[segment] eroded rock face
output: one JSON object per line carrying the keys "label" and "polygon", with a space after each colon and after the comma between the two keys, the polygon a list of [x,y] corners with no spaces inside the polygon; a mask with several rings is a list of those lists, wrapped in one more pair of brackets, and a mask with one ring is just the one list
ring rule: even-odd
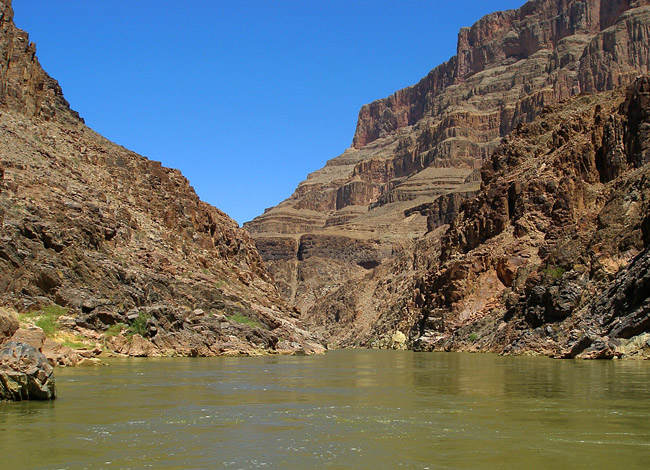
{"label": "eroded rock face", "polygon": [[646,247],[643,253],[636,257],[614,280],[610,287],[601,293],[589,310],[589,316],[598,322],[598,326],[609,338],[616,338],[629,339],[650,332],[650,248]]}
{"label": "eroded rock face", "polygon": [[[57,84],[41,69],[27,34],[13,26],[11,2],[1,1],[0,6],[0,216],[0,300],[20,311],[36,311],[53,303],[67,309],[72,321],[64,327],[102,332],[115,325],[134,328],[135,321],[149,322],[141,336],[154,346],[133,348],[159,354],[190,354],[195,345],[213,341],[199,350],[199,354],[217,354],[230,335],[248,348],[272,352],[282,337],[301,344],[308,340],[319,342],[305,330],[293,309],[284,304],[249,235],[224,213],[201,201],[181,173],[119,147],[86,127],[66,102]],[[267,340],[257,341],[250,324],[258,325]],[[191,313],[201,309],[209,321],[195,322]],[[220,328],[220,315],[242,320],[225,320],[229,327]]]}
{"label": "eroded rock face", "polygon": [[[650,166],[644,158],[645,148],[636,137],[650,120],[647,96],[648,77],[642,76],[626,89],[576,97],[545,111],[536,120],[513,131],[481,170],[482,184],[475,197],[463,202],[449,226],[441,226],[361,278],[325,296],[312,310],[314,327],[330,334],[330,341],[345,346],[390,347],[390,338],[397,332],[406,333],[409,348],[426,351],[472,350],[512,354],[534,353],[569,358],[602,359],[617,357],[646,357],[650,356],[647,272],[650,218]],[[425,204],[420,210],[436,211],[442,206]]]}
{"label": "eroded rock face", "polygon": [[[577,98],[547,111],[534,122],[515,131],[483,168],[482,189],[476,198],[465,203],[442,239],[440,261],[418,284],[423,297],[420,319],[410,332],[414,345],[421,349],[488,349],[509,353],[532,351],[564,357],[607,358],[632,352],[626,341],[650,331],[647,277],[648,240],[644,229],[650,208],[650,167],[645,158],[645,147],[633,136],[649,122],[648,77],[642,76],[629,89]],[[480,288],[495,273],[500,281],[493,290],[481,293]],[[467,309],[483,296],[484,306],[467,315]],[[648,348],[641,343],[641,352]]]}
{"label": "eroded rock face", "polygon": [[29,117],[38,117],[48,120],[55,118],[66,121],[79,121],[79,115],[70,108],[57,81],[50,77],[41,67],[35,54],[36,50],[35,44],[30,42],[28,34],[14,27],[11,0],[3,0],[0,5],[0,68],[2,75],[0,86],[0,105],[17,110]]}
{"label": "eroded rock face", "polygon": [[35,348],[26,344],[11,341],[3,345],[0,351],[0,400],[22,401],[27,400],[48,400],[56,398],[55,384],[52,367],[48,362],[44,355]]}
{"label": "eroded rock face", "polygon": [[[506,84],[494,76],[508,75],[507,69],[518,62],[516,75],[521,83],[527,83],[528,89],[523,99],[488,104],[503,109],[503,113],[493,112],[489,127],[501,129],[501,136],[520,123],[528,121],[541,111],[540,103],[535,103],[535,95],[542,97],[548,105],[579,92],[603,91],[626,84],[640,72],[648,71],[649,28],[647,2],[623,0],[608,1],[531,0],[518,9],[487,15],[470,28],[463,28],[458,35],[458,53],[446,63],[437,67],[416,85],[399,91],[387,98],[366,105],[361,109],[353,142],[354,148],[360,148],[401,128],[416,124],[426,116],[438,114],[452,107],[460,97],[465,103],[480,106],[479,100],[489,102],[496,87],[501,91],[509,92],[518,86],[517,82]],[[474,128],[489,121],[474,112],[465,113]],[[507,70],[492,72],[492,81],[478,75],[502,67]],[[471,90],[466,89],[467,82],[480,86]],[[547,86],[549,93],[536,94]],[[458,85],[458,91],[449,89]]]}
{"label": "eroded rock face", "polygon": [[[517,10],[490,14],[459,33],[457,55],[433,70],[417,84],[361,108],[352,147],[306,178],[288,199],[246,224],[273,276],[282,287],[283,296],[313,318],[327,316],[316,310],[333,291],[368,276],[367,270],[358,270],[355,258],[349,262],[325,256],[299,260],[297,246],[305,235],[323,247],[312,247],[324,254],[329,237],[348,237],[352,245],[369,240],[381,247],[376,262],[390,262],[399,251],[412,249],[413,241],[453,219],[462,201],[473,196],[481,185],[476,171],[491,157],[503,137],[518,127],[535,119],[544,109],[579,93],[609,90],[630,82],[639,74],[649,71],[650,8],[647,1],[551,0],[531,0]],[[607,147],[607,153],[598,159],[605,170],[597,170],[599,179],[611,179],[625,168],[616,147]],[[490,218],[478,223],[496,224],[466,235],[468,245],[483,243],[482,235],[503,230],[506,219]],[[499,194],[502,205],[493,209],[503,212],[511,195]],[[606,137],[617,141],[616,126],[605,129]],[[515,187],[494,189],[494,191],[519,191]],[[295,245],[296,251],[286,249]]]}

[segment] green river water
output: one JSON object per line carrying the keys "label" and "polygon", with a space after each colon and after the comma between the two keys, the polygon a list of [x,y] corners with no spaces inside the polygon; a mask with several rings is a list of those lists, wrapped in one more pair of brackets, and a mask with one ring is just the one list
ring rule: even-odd
{"label": "green river water", "polygon": [[650,469],[650,362],[633,361],[562,361],[543,358],[457,353],[417,353],[402,351],[341,350],[310,357],[116,359],[105,368],[56,369],[58,399],[52,402],[0,403],[0,470],[27,469],[321,469],[578,469]]}

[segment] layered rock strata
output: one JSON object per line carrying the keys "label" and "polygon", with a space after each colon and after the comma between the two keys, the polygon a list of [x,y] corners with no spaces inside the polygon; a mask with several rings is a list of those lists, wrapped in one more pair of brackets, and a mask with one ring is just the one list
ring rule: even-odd
{"label": "layered rock strata", "polygon": [[[640,73],[650,70],[650,8],[647,1],[531,0],[518,9],[490,14],[459,33],[457,55],[433,70],[417,84],[361,108],[352,147],[306,178],[290,198],[246,224],[284,297],[313,318],[323,318],[324,312],[316,305],[347,283],[354,283],[405,249],[413,250],[413,241],[451,221],[462,200],[475,194],[479,187],[476,171],[490,158],[504,136],[521,124],[532,121],[544,108],[581,93],[608,90],[629,82]],[[345,247],[345,256],[331,246],[333,239]],[[301,257],[306,248],[313,256]]]}
{"label": "layered rock strata", "polygon": [[533,352],[561,357],[604,358],[627,356],[647,357],[650,353],[650,287],[649,283],[650,208],[650,154],[648,150],[650,122],[650,77],[642,76],[628,89],[578,97],[546,110],[536,120],[513,131],[483,167],[481,189],[475,198],[465,201],[450,226],[437,237],[431,234],[420,242],[412,257],[383,266],[384,278],[369,277],[357,285],[356,294],[332,296],[322,303],[330,306],[327,316],[321,320],[343,345],[382,346],[397,330],[408,334],[410,347],[420,350],[478,350],[514,354]]}
{"label": "layered rock strata", "polygon": [[67,103],[57,82],[41,69],[27,34],[14,26],[11,3],[0,1],[0,296],[3,303],[22,312],[54,316],[60,326],[93,337],[93,332],[129,335],[125,343],[93,338],[128,354],[172,354],[203,355],[320,350],[316,340],[305,331],[296,313],[281,300],[249,235],[221,211],[201,201],[181,173],[118,146],[88,128]]}

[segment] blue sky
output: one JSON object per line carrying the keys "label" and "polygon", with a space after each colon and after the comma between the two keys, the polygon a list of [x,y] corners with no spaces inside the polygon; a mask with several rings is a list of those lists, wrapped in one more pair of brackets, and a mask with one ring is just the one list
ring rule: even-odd
{"label": "blue sky", "polygon": [[520,7],[525,0],[426,1],[420,0],[383,1],[295,0],[185,0],[181,1],[149,0],[14,0],[15,21],[37,45],[37,55],[45,70],[59,81],[68,100],[92,128],[116,143],[182,171],[202,199],[222,209],[241,224],[289,197],[299,182],[350,146],[360,106],[414,83],[455,54],[458,29],[493,11]]}

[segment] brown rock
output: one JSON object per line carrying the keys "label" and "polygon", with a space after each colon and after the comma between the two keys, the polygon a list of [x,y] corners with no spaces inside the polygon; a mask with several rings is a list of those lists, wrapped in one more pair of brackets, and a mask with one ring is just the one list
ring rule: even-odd
{"label": "brown rock", "polygon": [[496,268],[496,273],[500,281],[507,287],[511,287],[516,273],[516,268],[506,259],[501,258],[497,261]]}
{"label": "brown rock", "polygon": [[4,343],[7,339],[11,338],[18,328],[19,326],[18,319],[14,313],[3,308],[0,308],[0,344]]}
{"label": "brown rock", "polygon": [[[650,168],[640,156],[646,151],[635,138],[625,139],[643,128],[648,105],[644,103],[646,80],[643,76],[629,88],[573,98],[544,112],[538,119],[515,130],[482,168],[482,186],[476,197],[463,203],[448,229],[432,232],[356,280],[324,296],[308,312],[315,325],[333,344],[370,346],[396,330],[409,331],[409,345],[418,350],[480,350],[511,354],[537,353],[561,357],[606,358],[616,357],[615,342],[650,332],[647,310],[647,232],[644,228],[650,211]],[[623,160],[600,158],[617,147]],[[473,333],[479,340],[467,341]]]}
{"label": "brown rock", "polygon": [[[158,353],[146,344],[158,338],[171,352],[192,350],[200,354],[211,354],[209,347],[221,333],[215,322],[190,320],[188,312],[202,310],[206,315],[252,316],[252,304],[269,308],[265,324],[270,330],[264,346],[269,353],[280,336],[290,331],[306,340],[314,340],[297,318],[293,309],[283,302],[250,236],[225,214],[200,200],[180,171],[167,168],[110,142],[87,127],[67,103],[58,84],[41,69],[27,34],[14,26],[11,1],[0,1],[0,145],[3,154],[0,160],[0,207],[12,210],[0,210],[0,300],[20,311],[52,305],[64,329],[93,329],[95,334],[123,326],[146,336],[126,351],[133,354]],[[252,334],[253,327],[244,325],[230,332],[252,348],[259,348],[259,335]],[[68,362],[67,353],[55,354],[55,362]]]}
{"label": "brown rock", "polygon": [[58,343],[50,339],[46,339],[43,344],[42,348],[42,352],[45,356],[50,364],[54,366],[59,366],[74,367],[80,365],[84,358],[71,348]]}
{"label": "brown rock", "polygon": [[0,352],[0,400],[11,400],[15,401],[30,400],[47,400],[56,398],[55,384],[52,365],[51,367],[45,357],[33,347],[26,344],[11,341],[4,344]]}
{"label": "brown rock", "polygon": [[2,92],[0,96],[0,105],[11,107],[19,110],[27,116],[48,119],[56,118],[64,120],[75,121],[79,120],[78,114],[70,109],[58,83],[43,71],[35,55],[35,44],[30,42],[28,34],[22,30],[16,29],[13,23],[13,10],[11,6],[11,1],[3,1],[0,5],[0,48],[3,52],[0,56],[0,68],[4,71],[2,75]]}
{"label": "brown rock", "polygon": [[40,352],[42,352],[44,344],[46,340],[46,336],[41,328],[36,326],[29,326],[25,327],[22,327],[17,330],[11,338],[11,340],[17,343],[24,343],[29,345],[33,347]]}
{"label": "brown rock", "polygon": [[109,348],[118,353],[135,357],[144,357],[161,355],[157,348],[151,343],[138,334],[134,334],[133,336],[127,337],[121,335],[113,337],[107,338],[107,344]]}
{"label": "brown rock", "polygon": [[[412,241],[449,223],[479,188],[478,169],[491,158],[502,138],[522,124],[531,122],[547,108],[581,93],[609,90],[632,81],[640,73],[648,72],[648,28],[650,24],[648,1],[574,1],[534,0],[515,10],[490,14],[459,33],[457,55],[434,69],[418,83],[361,108],[352,147],[301,182],[291,197],[246,224],[286,300],[314,318],[329,316],[317,306],[332,307],[324,300],[334,291],[356,283],[368,274],[355,268],[367,253],[362,247],[367,240],[373,240],[382,254],[365,265],[373,269],[411,247]],[[563,175],[555,174],[552,181],[501,180],[502,186],[490,185],[490,210],[479,217],[474,210],[467,227],[450,235],[461,237],[456,246],[460,252],[468,252],[512,226],[516,237],[537,237],[555,224],[565,224],[576,214],[571,201],[582,188],[560,185]],[[585,163],[577,154],[565,155],[567,165],[583,165],[590,172],[585,181],[609,181],[628,168],[629,157],[620,153],[622,124],[613,114],[600,113],[600,119],[612,119],[599,135],[594,135],[592,148],[585,148]],[[300,241],[333,239],[343,247],[354,247],[343,260],[338,250],[320,250],[319,258],[301,256]],[[552,137],[556,146],[569,143],[568,137],[574,130],[570,121]],[[507,155],[511,163],[545,147],[536,143]],[[544,217],[527,210],[533,195],[541,191],[546,199],[533,201]],[[483,168],[483,185],[488,184],[491,174],[500,170],[488,166]],[[374,307],[350,301],[370,316]],[[455,256],[457,252],[443,251],[442,258]],[[558,191],[546,191],[547,183]]]}

